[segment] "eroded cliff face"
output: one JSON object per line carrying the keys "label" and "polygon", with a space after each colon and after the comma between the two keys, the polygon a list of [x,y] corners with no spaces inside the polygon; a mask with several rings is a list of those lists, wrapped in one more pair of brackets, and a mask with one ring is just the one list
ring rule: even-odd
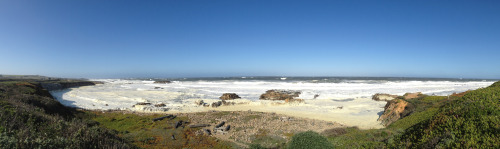
{"label": "eroded cliff face", "polygon": [[40,83],[43,88],[49,91],[65,89],[75,87],[85,86],[89,86],[99,84],[101,84],[101,82],[87,81],[77,81],[73,82],[64,82],[46,83]]}
{"label": "eroded cliff face", "polygon": [[378,121],[382,121],[380,122],[385,126],[387,126],[396,121],[404,116],[403,113],[408,105],[409,104],[408,102],[401,99],[394,99],[396,100],[391,100],[387,102],[384,109],[385,109],[383,114],[379,117]]}

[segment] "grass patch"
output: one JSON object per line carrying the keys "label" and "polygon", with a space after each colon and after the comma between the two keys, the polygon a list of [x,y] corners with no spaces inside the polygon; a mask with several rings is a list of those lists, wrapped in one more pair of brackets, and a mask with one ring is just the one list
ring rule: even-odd
{"label": "grass patch", "polygon": [[242,121],[246,122],[250,122],[249,121],[254,119],[258,119],[262,117],[261,115],[248,115],[244,117],[243,116]]}
{"label": "grass patch", "polygon": [[99,122],[101,126],[118,131],[121,138],[124,138],[141,148],[231,148],[232,144],[228,142],[218,141],[215,138],[203,135],[197,135],[196,132],[201,128],[195,128],[193,129],[186,127],[189,124],[185,124],[178,128],[174,128],[178,121],[188,121],[188,117],[177,117],[171,120],[169,119],[153,122],[152,119],[163,116],[159,114],[148,115],[126,114],[118,112],[105,113],[93,112],[94,116],[93,120]]}

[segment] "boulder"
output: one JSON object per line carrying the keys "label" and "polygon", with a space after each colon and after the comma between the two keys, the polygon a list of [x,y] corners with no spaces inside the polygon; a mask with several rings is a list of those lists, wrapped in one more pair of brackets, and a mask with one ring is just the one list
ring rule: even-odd
{"label": "boulder", "polygon": [[208,129],[204,129],[204,133],[207,135],[211,135],[211,131]]}
{"label": "boulder", "polygon": [[408,105],[409,104],[408,102],[401,99],[394,99],[396,100],[392,100],[388,101],[384,108],[385,109],[383,114],[379,117],[377,121],[379,121],[383,124],[381,125],[387,126],[394,122],[408,114],[404,114],[405,109]]}
{"label": "boulder", "polygon": [[210,105],[215,108],[220,106],[224,103],[221,101],[217,101],[219,102],[214,102]]}
{"label": "boulder", "polygon": [[407,93],[404,95],[403,96],[405,100],[410,99],[418,98],[422,96],[423,94],[421,92],[418,92],[414,93]]}
{"label": "boulder", "polygon": [[217,128],[222,127],[225,123],[225,121],[223,121],[221,122],[214,127]]}
{"label": "boulder", "polygon": [[194,102],[196,103],[194,104],[199,105],[204,105],[204,101],[202,100],[198,100]]}
{"label": "boulder", "polygon": [[298,96],[302,93],[300,91],[288,90],[269,90],[265,92],[267,93],[262,94],[259,99],[262,100],[287,100],[287,98],[290,102],[290,100],[295,98],[296,97],[300,97]]}
{"label": "boulder", "polygon": [[387,94],[380,93],[378,93],[372,96],[372,98],[373,100],[378,101],[388,101],[396,99],[399,96],[395,95]]}
{"label": "boulder", "polygon": [[227,100],[240,99],[241,97],[234,93],[225,93],[220,97],[219,98],[223,100]]}

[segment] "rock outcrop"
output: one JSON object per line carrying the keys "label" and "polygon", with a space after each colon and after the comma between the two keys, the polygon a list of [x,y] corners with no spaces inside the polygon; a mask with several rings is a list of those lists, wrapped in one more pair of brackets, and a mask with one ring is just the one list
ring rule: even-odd
{"label": "rock outcrop", "polygon": [[418,98],[422,96],[423,94],[421,92],[418,92],[414,93],[407,93],[404,95],[403,96],[405,100],[410,99]]}
{"label": "rock outcrop", "polygon": [[300,97],[298,96],[302,93],[300,91],[288,90],[269,90],[265,92],[267,93],[262,94],[259,99],[262,100],[289,100],[289,101],[294,99],[296,97]]}
{"label": "rock outcrop", "polygon": [[372,96],[372,98],[373,100],[378,101],[388,101],[396,99],[399,96],[395,95],[380,93],[378,93]]}
{"label": "rock outcrop", "polygon": [[409,104],[408,102],[401,99],[394,99],[396,100],[391,100],[386,103],[384,110],[385,108],[384,113],[377,119],[383,124],[381,125],[387,126],[399,119],[403,117],[408,114],[404,114],[405,109],[408,105]]}
{"label": "rock outcrop", "polygon": [[227,100],[240,99],[241,97],[234,93],[225,93],[220,97],[219,98],[223,100]]}

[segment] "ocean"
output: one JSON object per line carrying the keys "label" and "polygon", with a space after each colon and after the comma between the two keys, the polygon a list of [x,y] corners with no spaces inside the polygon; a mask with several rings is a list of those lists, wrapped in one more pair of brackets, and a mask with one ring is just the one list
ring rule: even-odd
{"label": "ocean", "polygon": [[[283,113],[292,112],[317,114],[322,113],[337,121],[343,118],[364,119],[371,122],[364,122],[366,127],[376,127],[376,119],[384,109],[385,102],[379,102],[371,100],[372,95],[379,93],[402,95],[409,92],[421,92],[425,94],[445,96],[450,94],[472,90],[491,85],[496,80],[464,79],[409,78],[354,77],[227,77],[223,78],[175,78],[169,79],[147,78],[123,79],[98,79],[93,81],[102,81],[104,84],[74,88],[51,92],[62,104],[73,107],[97,110],[125,110],[149,112],[198,112],[212,110],[217,108],[199,106],[194,103],[201,100],[207,103],[217,102],[223,93],[237,93],[241,98],[233,101],[240,104],[239,108],[233,109],[226,107],[219,109],[232,110],[254,110],[268,112],[279,112]],[[304,99],[304,103],[293,105],[276,105],[281,101],[267,101],[259,100],[260,95],[271,89],[294,90],[302,92],[298,98]],[[168,80],[172,83],[156,84],[154,80]],[[151,103],[151,106],[133,106],[141,102]],[[166,104],[166,107],[154,107],[155,104]]]}

